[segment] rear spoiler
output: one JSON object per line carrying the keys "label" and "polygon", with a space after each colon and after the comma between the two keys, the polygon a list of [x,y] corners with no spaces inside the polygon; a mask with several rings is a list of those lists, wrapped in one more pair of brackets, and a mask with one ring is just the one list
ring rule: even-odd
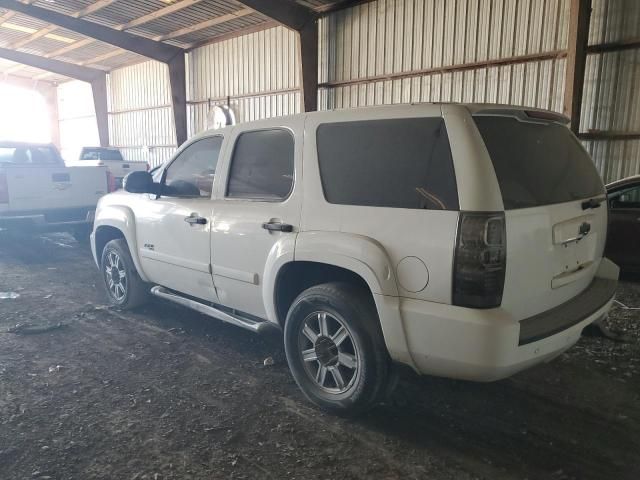
{"label": "rear spoiler", "polygon": [[523,109],[495,108],[488,108],[486,109],[478,110],[472,113],[473,116],[507,116],[514,117],[521,121],[539,121],[559,123],[565,125],[569,124],[570,120],[569,118],[562,114],[545,110],[529,109],[531,110]]}

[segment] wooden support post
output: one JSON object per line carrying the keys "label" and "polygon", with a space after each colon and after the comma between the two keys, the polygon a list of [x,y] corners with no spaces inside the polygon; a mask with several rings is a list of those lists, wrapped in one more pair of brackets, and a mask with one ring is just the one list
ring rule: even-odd
{"label": "wooden support post", "polygon": [[91,83],[94,105],[99,137],[100,146],[105,147],[109,146],[110,142],[109,135],[108,112],[106,74],[104,74],[89,82]]}
{"label": "wooden support post", "polygon": [[187,126],[186,81],[185,58],[184,54],[179,54],[168,63],[172,100],[173,113],[174,119],[177,145],[179,146],[187,140],[188,135]]}
{"label": "wooden support post", "polygon": [[256,11],[271,18],[286,27],[298,33],[300,49],[300,61],[302,77],[303,105],[304,111],[317,111],[318,83],[318,26],[317,22],[318,14],[313,10],[297,3],[284,0],[238,0],[242,3]]}
{"label": "wooden support post", "polygon": [[579,134],[581,106],[583,93],[587,51],[591,6],[591,0],[570,0],[570,17],[565,79],[564,105],[563,113],[571,119],[571,129],[574,133]]}
{"label": "wooden support post", "polygon": [[302,76],[303,105],[305,112],[316,111],[318,108],[318,24],[315,19],[305,25],[298,33],[300,46],[300,60]]}

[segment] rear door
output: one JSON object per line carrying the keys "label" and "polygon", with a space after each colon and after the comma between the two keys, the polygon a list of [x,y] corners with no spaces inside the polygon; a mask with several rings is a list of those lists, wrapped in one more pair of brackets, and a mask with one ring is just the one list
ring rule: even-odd
{"label": "rear door", "polygon": [[475,114],[474,120],[483,139],[494,167],[504,204],[507,235],[507,268],[502,306],[519,318],[527,317],[554,307],[574,297],[591,283],[603,254],[607,228],[607,212],[604,187],[595,166],[585,150],[566,126],[552,119],[540,117],[537,112],[514,111],[510,114]]}
{"label": "rear door", "polygon": [[214,280],[221,304],[263,318],[267,317],[262,291],[269,257],[281,250],[293,250],[293,243],[299,229],[302,193],[299,180],[301,175],[303,118],[288,121],[287,126],[275,126],[252,130],[234,129],[229,145],[233,145],[221,198],[215,202],[214,223],[212,230],[212,250]]}
{"label": "rear door", "polygon": [[606,255],[623,268],[634,270],[640,270],[640,180],[638,184],[626,186],[609,193],[609,229],[606,250]]}

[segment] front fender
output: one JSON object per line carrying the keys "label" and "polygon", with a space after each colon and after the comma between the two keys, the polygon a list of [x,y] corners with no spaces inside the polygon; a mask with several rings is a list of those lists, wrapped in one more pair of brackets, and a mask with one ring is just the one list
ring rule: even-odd
{"label": "front fender", "polygon": [[[148,282],[148,279],[143,270],[139,258],[139,252],[136,234],[136,230],[135,217],[131,208],[120,205],[106,205],[97,209],[94,222],[94,237],[100,227],[106,226],[116,228],[122,232],[129,247],[130,254],[139,275],[143,281]],[[96,262],[99,262],[98,256],[100,252],[95,252]]]}

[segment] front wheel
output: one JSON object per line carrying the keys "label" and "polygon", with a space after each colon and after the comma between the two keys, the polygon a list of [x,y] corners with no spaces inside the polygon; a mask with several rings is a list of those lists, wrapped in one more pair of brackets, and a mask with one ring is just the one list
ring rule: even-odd
{"label": "front wheel", "polygon": [[109,300],[112,305],[125,309],[131,309],[146,303],[147,299],[147,289],[145,284],[139,276],[129,252],[128,245],[124,239],[116,239],[108,242],[103,250],[101,260],[101,271]]}
{"label": "front wheel", "polygon": [[381,400],[386,390],[390,362],[383,339],[376,310],[369,293],[348,284],[328,283],[309,288],[300,294],[290,307],[285,326],[285,347],[288,363],[295,380],[305,395],[314,403],[322,408],[336,413],[357,414],[371,407]]}

